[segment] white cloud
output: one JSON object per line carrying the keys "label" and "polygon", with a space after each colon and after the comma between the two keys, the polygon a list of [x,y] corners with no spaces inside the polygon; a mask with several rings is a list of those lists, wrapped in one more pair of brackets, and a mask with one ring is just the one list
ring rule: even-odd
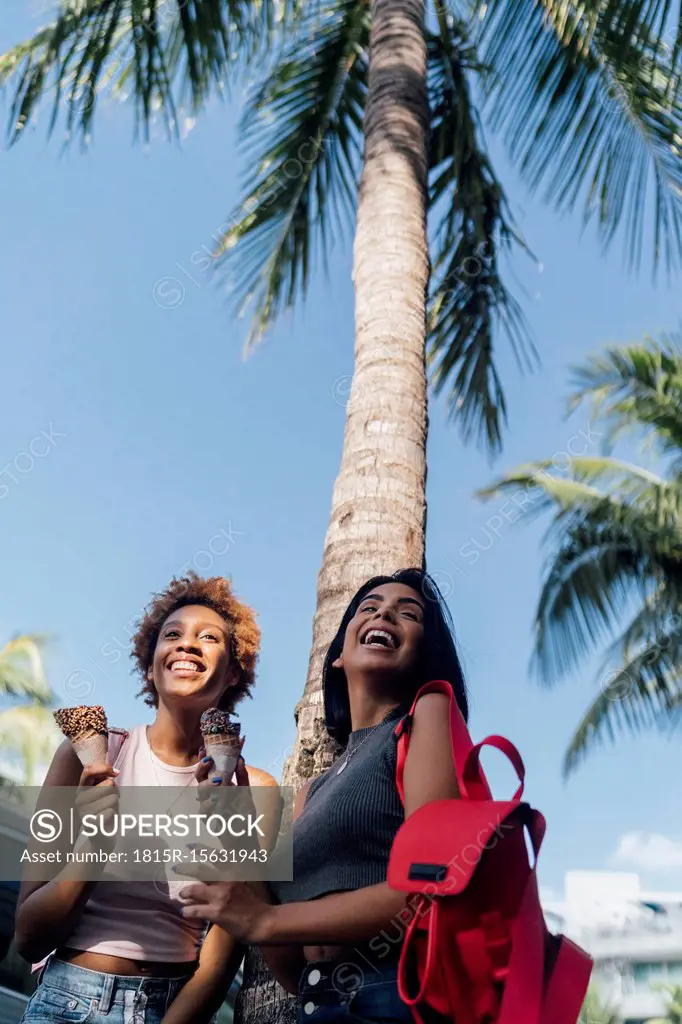
{"label": "white cloud", "polygon": [[661,834],[640,832],[629,832],[620,837],[616,850],[610,858],[610,863],[614,866],[627,866],[652,871],[676,868],[682,868],[682,840],[675,840]]}

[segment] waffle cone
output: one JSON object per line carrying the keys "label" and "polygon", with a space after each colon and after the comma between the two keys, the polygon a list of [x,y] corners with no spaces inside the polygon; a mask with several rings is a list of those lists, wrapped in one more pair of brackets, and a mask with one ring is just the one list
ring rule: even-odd
{"label": "waffle cone", "polygon": [[204,736],[206,754],[212,758],[217,772],[224,773],[230,778],[236,769],[241,750],[241,742],[239,738],[227,735],[217,735]]}
{"label": "waffle cone", "polygon": [[90,733],[72,740],[73,747],[83,766],[84,767],[96,762],[106,762],[108,746],[108,736],[100,733]]}

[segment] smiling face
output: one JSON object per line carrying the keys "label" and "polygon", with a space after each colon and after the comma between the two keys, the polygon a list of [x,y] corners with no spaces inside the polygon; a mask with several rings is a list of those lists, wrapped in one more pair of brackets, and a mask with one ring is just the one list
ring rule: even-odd
{"label": "smiling face", "polygon": [[148,676],[153,683],[160,698],[164,703],[176,701],[190,703],[200,709],[217,705],[227,689],[236,682],[237,676],[232,664],[229,633],[226,621],[213,609],[200,605],[186,605],[172,612],[161,626]]}
{"label": "smiling face", "polygon": [[403,583],[386,583],[375,588],[363,598],[347,627],[341,656],[334,663],[334,667],[343,669],[348,679],[357,675],[376,675],[396,677],[396,682],[412,673],[418,661],[424,632],[424,597]]}

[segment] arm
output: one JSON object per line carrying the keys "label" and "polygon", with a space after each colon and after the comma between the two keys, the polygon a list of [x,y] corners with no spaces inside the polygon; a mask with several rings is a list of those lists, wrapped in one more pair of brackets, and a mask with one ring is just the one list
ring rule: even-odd
{"label": "arm", "polygon": [[[408,898],[406,894],[392,890],[384,883],[350,892],[337,893],[315,900],[272,907],[263,919],[259,942],[277,944],[301,942],[307,945],[344,945],[371,940],[398,918],[403,919]],[[448,698],[441,694],[427,694],[417,704],[413,718],[411,740],[405,767],[404,781],[406,818],[424,804],[437,800],[457,798],[459,793],[451,746]]]}
{"label": "arm", "polygon": [[202,945],[197,968],[191,978],[182,988],[162,1018],[162,1024],[208,1024],[222,1004],[244,956],[245,948],[221,928],[215,925],[210,929]]}
{"label": "arm", "polygon": [[[264,950],[264,954],[273,975],[278,982],[291,991],[296,991],[298,981],[305,962],[303,956],[301,947],[288,948],[280,947],[275,949]],[[279,833],[282,811],[282,800],[277,801],[269,800],[265,802],[266,811],[263,826],[265,837],[262,844],[270,853],[276,845]],[[267,787],[278,787],[277,781],[269,773],[250,765],[239,765],[236,774],[238,784],[242,786]],[[261,902],[271,903],[272,895],[266,883],[249,883]],[[298,796],[294,806],[294,819],[302,809],[310,783],[306,783]],[[201,786],[206,783],[209,775],[209,769],[203,765],[197,774]],[[176,1020],[175,1016],[164,1018],[163,1024],[179,1024],[185,1019],[182,1015]],[[234,975],[244,954],[244,947],[235,945],[241,952],[234,968]],[[187,997],[188,1005],[193,1005],[194,996]],[[210,783],[205,786],[210,792]],[[184,1013],[185,1000],[181,1012]],[[185,869],[183,873],[190,873]]]}
{"label": "arm", "polygon": [[[244,771],[243,784],[257,788],[264,787],[275,788],[277,799],[267,799],[258,807],[259,811],[264,805],[264,820],[262,826],[265,836],[261,846],[268,851],[268,854],[272,853],[277,843],[282,817],[283,805],[279,789],[279,785],[275,778],[266,771],[250,766],[244,765]],[[243,778],[239,774],[237,778]]]}
{"label": "arm", "polygon": [[[23,880],[19,895],[15,925],[15,941],[20,955],[27,960],[37,962],[47,955],[69,937],[96,882],[79,879],[82,869],[76,864],[68,864],[50,882]],[[98,814],[110,808],[112,814],[118,797],[113,780],[114,770],[106,764],[95,764],[83,769],[68,739],[56,751],[41,791],[39,802],[45,797],[49,806],[49,789],[58,786],[88,787],[87,800],[93,800],[88,809]]]}
{"label": "arm", "polygon": [[[306,962],[303,953],[303,944],[295,945],[291,944],[286,946],[262,946],[262,952],[270,970],[277,981],[290,993],[297,994],[298,984]],[[312,780],[307,780],[297,794],[295,799],[292,816],[292,823],[298,818],[303,811]]]}
{"label": "arm", "polygon": [[[188,916],[217,921],[247,942],[265,946],[346,945],[374,938],[399,915],[404,920],[408,896],[390,889],[386,882],[351,892],[335,893],[320,899],[277,906],[267,905],[246,887],[233,883],[211,886],[192,886],[189,892],[198,902],[182,910]],[[440,694],[427,694],[418,703],[413,718],[411,742],[405,769],[405,812],[406,818],[424,804],[434,800],[457,798],[459,792],[452,754],[447,698]]]}

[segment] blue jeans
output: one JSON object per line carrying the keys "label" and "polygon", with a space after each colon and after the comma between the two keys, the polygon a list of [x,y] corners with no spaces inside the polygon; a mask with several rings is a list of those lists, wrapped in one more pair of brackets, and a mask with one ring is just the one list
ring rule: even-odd
{"label": "blue jeans", "polygon": [[397,985],[397,963],[388,963],[374,967],[359,957],[351,962],[342,960],[310,962],[303,973],[299,985],[299,1024],[403,1024],[413,1024],[413,1014],[400,998]]}
{"label": "blue jeans", "polygon": [[159,1024],[172,1001],[188,978],[163,979],[146,977],[130,977],[100,973],[51,958],[44,970],[40,983],[27,1005],[21,1024]]}

